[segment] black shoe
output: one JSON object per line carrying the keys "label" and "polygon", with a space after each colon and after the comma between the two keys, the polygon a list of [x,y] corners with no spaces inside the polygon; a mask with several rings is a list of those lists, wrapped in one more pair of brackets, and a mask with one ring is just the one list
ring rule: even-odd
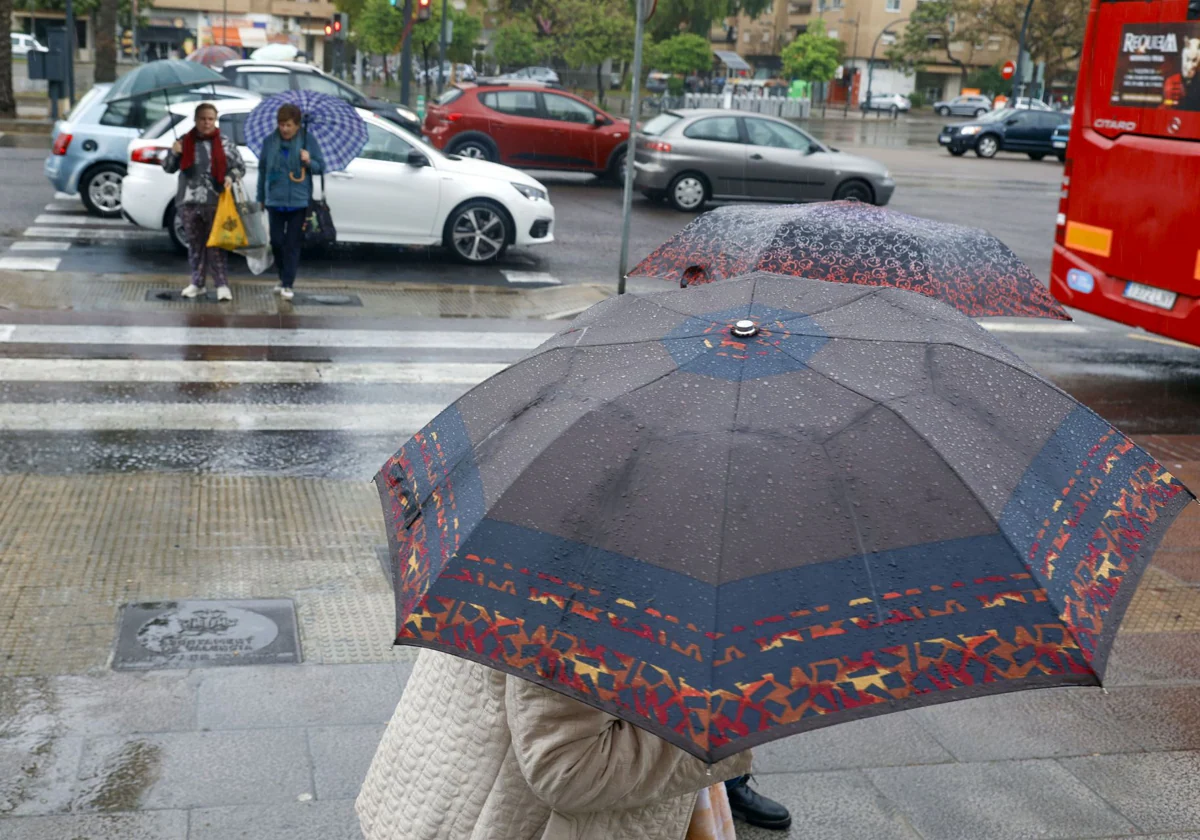
{"label": "black shoe", "polygon": [[726,782],[727,792],[733,817],[754,826],[776,830],[787,830],[791,824],[791,817],[786,807],[758,793],[749,787],[750,776],[744,776]]}

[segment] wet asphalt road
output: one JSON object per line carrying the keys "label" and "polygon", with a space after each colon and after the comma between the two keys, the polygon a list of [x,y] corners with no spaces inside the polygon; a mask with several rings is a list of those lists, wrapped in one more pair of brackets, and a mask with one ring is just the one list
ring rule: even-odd
{"label": "wet asphalt road", "polygon": [[[365,478],[423,418],[467,389],[470,377],[413,384],[377,378],[342,383],[288,384],[265,376],[186,384],[180,372],[163,372],[158,383],[116,381],[91,384],[53,373],[31,378],[0,372],[0,472],[98,472],[155,469]],[[937,122],[830,121],[809,126],[830,144],[886,162],[899,182],[892,208],[936,219],[978,225],[998,235],[1042,277],[1047,278],[1061,168],[1054,160],[952,158],[932,144]],[[1053,381],[1132,434],[1200,434],[1200,358],[1199,351],[1082,314],[1075,324],[998,324],[996,334]],[[510,272],[539,272],[560,283],[615,283],[620,224],[620,191],[587,176],[538,173],[548,184],[558,213],[557,243],[543,248],[516,250],[497,268],[467,269],[451,264],[437,251],[347,247],[304,266],[305,275],[326,279],[511,285]],[[178,273],[181,265],[164,235],[144,234],[119,239],[111,226],[72,239],[58,270],[138,275]],[[22,239],[50,204],[71,205],[56,199],[40,173],[43,151],[0,146],[0,255]],[[448,365],[512,361],[522,349],[484,350],[470,347],[473,333],[508,332],[515,327],[500,323],[461,330],[462,346],[420,353],[341,345],[279,359],[294,365],[418,362]],[[162,343],[142,347],[94,344],[84,351],[69,345],[7,346],[0,340],[0,368],[26,353],[41,358],[135,360],[269,359],[261,346],[211,348]],[[636,261],[678,230],[691,217],[635,198],[631,258]],[[308,413],[291,423],[254,415],[260,406]],[[53,405],[92,418],[69,428],[58,422]],[[338,429],[341,415],[360,418],[352,429]],[[658,281],[638,280],[632,288],[651,290]],[[438,325],[398,325],[399,329],[434,330]],[[185,323],[187,319],[164,314],[163,323]],[[48,409],[52,423],[38,422]]]}

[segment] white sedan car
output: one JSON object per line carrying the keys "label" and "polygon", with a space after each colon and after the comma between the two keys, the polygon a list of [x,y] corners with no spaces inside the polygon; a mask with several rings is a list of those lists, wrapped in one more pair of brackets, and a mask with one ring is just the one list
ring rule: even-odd
{"label": "white sedan car", "polygon": [[[340,242],[409,245],[443,245],[461,262],[484,265],[498,259],[507,248],[553,242],[555,214],[544,185],[519,170],[484,161],[445,155],[393,124],[358,109],[368,128],[368,144],[346,170],[326,174],[327,197]],[[142,228],[166,229],[179,248],[185,248],[174,205],[178,176],[165,174],[160,164],[173,142],[192,128],[195,103],[174,106],[171,113],[130,143],[128,172],[123,183],[123,215]],[[255,102],[217,101],[220,132],[235,137],[247,168],[246,187],[251,198],[255,195],[258,159],[244,144],[244,123]]]}

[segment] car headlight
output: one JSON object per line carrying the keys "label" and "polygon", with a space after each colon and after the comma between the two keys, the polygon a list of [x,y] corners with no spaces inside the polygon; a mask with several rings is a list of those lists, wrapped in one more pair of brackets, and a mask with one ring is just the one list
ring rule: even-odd
{"label": "car headlight", "polygon": [[981,129],[979,126],[966,126],[959,131],[963,135],[974,135],[979,133]]}
{"label": "car headlight", "polygon": [[419,118],[416,113],[406,108],[401,107],[397,107],[396,110],[399,115],[404,119],[413,122],[418,122]]}
{"label": "car headlight", "polygon": [[521,183],[512,182],[512,186],[519,192],[529,200],[534,201],[547,200],[547,193],[543,190]]}

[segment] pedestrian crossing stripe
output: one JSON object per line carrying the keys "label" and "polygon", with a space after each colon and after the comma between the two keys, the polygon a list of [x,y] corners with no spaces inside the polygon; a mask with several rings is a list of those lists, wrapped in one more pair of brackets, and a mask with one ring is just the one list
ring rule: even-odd
{"label": "pedestrian crossing stripe", "polygon": [[34,219],[34,225],[59,225],[113,227],[127,228],[131,230],[136,229],[127,221],[120,218],[104,218],[83,214],[72,214],[57,213],[53,214],[41,214]]}
{"label": "pedestrian crossing stripe", "polygon": [[248,361],[188,361],[166,360],[0,358],[0,382],[107,383],[216,383],[234,385],[259,384],[320,384],[324,385],[385,384],[430,384],[473,385],[505,369],[507,364],[457,362],[403,363],[352,363]]}
{"label": "pedestrian crossing stripe", "polygon": [[163,236],[163,232],[145,230],[129,227],[128,229],[102,228],[34,226],[26,229],[23,233],[24,238],[45,238],[110,240],[121,241],[139,239],[156,239]]}
{"label": "pedestrian crossing stripe", "polygon": [[20,240],[12,243],[10,247],[10,251],[44,251],[48,252],[69,250],[73,244],[68,241],[36,240]]}
{"label": "pedestrian crossing stripe", "polygon": [[2,256],[0,260],[0,270],[25,271],[56,271],[61,262],[61,258],[55,257],[20,257]]}
{"label": "pedestrian crossing stripe", "polygon": [[384,433],[407,437],[424,427],[446,407],[443,403],[321,404],[289,404],[263,405],[212,403],[82,403],[55,402],[51,403],[0,403],[0,432],[193,431],[337,431],[363,433]]}

